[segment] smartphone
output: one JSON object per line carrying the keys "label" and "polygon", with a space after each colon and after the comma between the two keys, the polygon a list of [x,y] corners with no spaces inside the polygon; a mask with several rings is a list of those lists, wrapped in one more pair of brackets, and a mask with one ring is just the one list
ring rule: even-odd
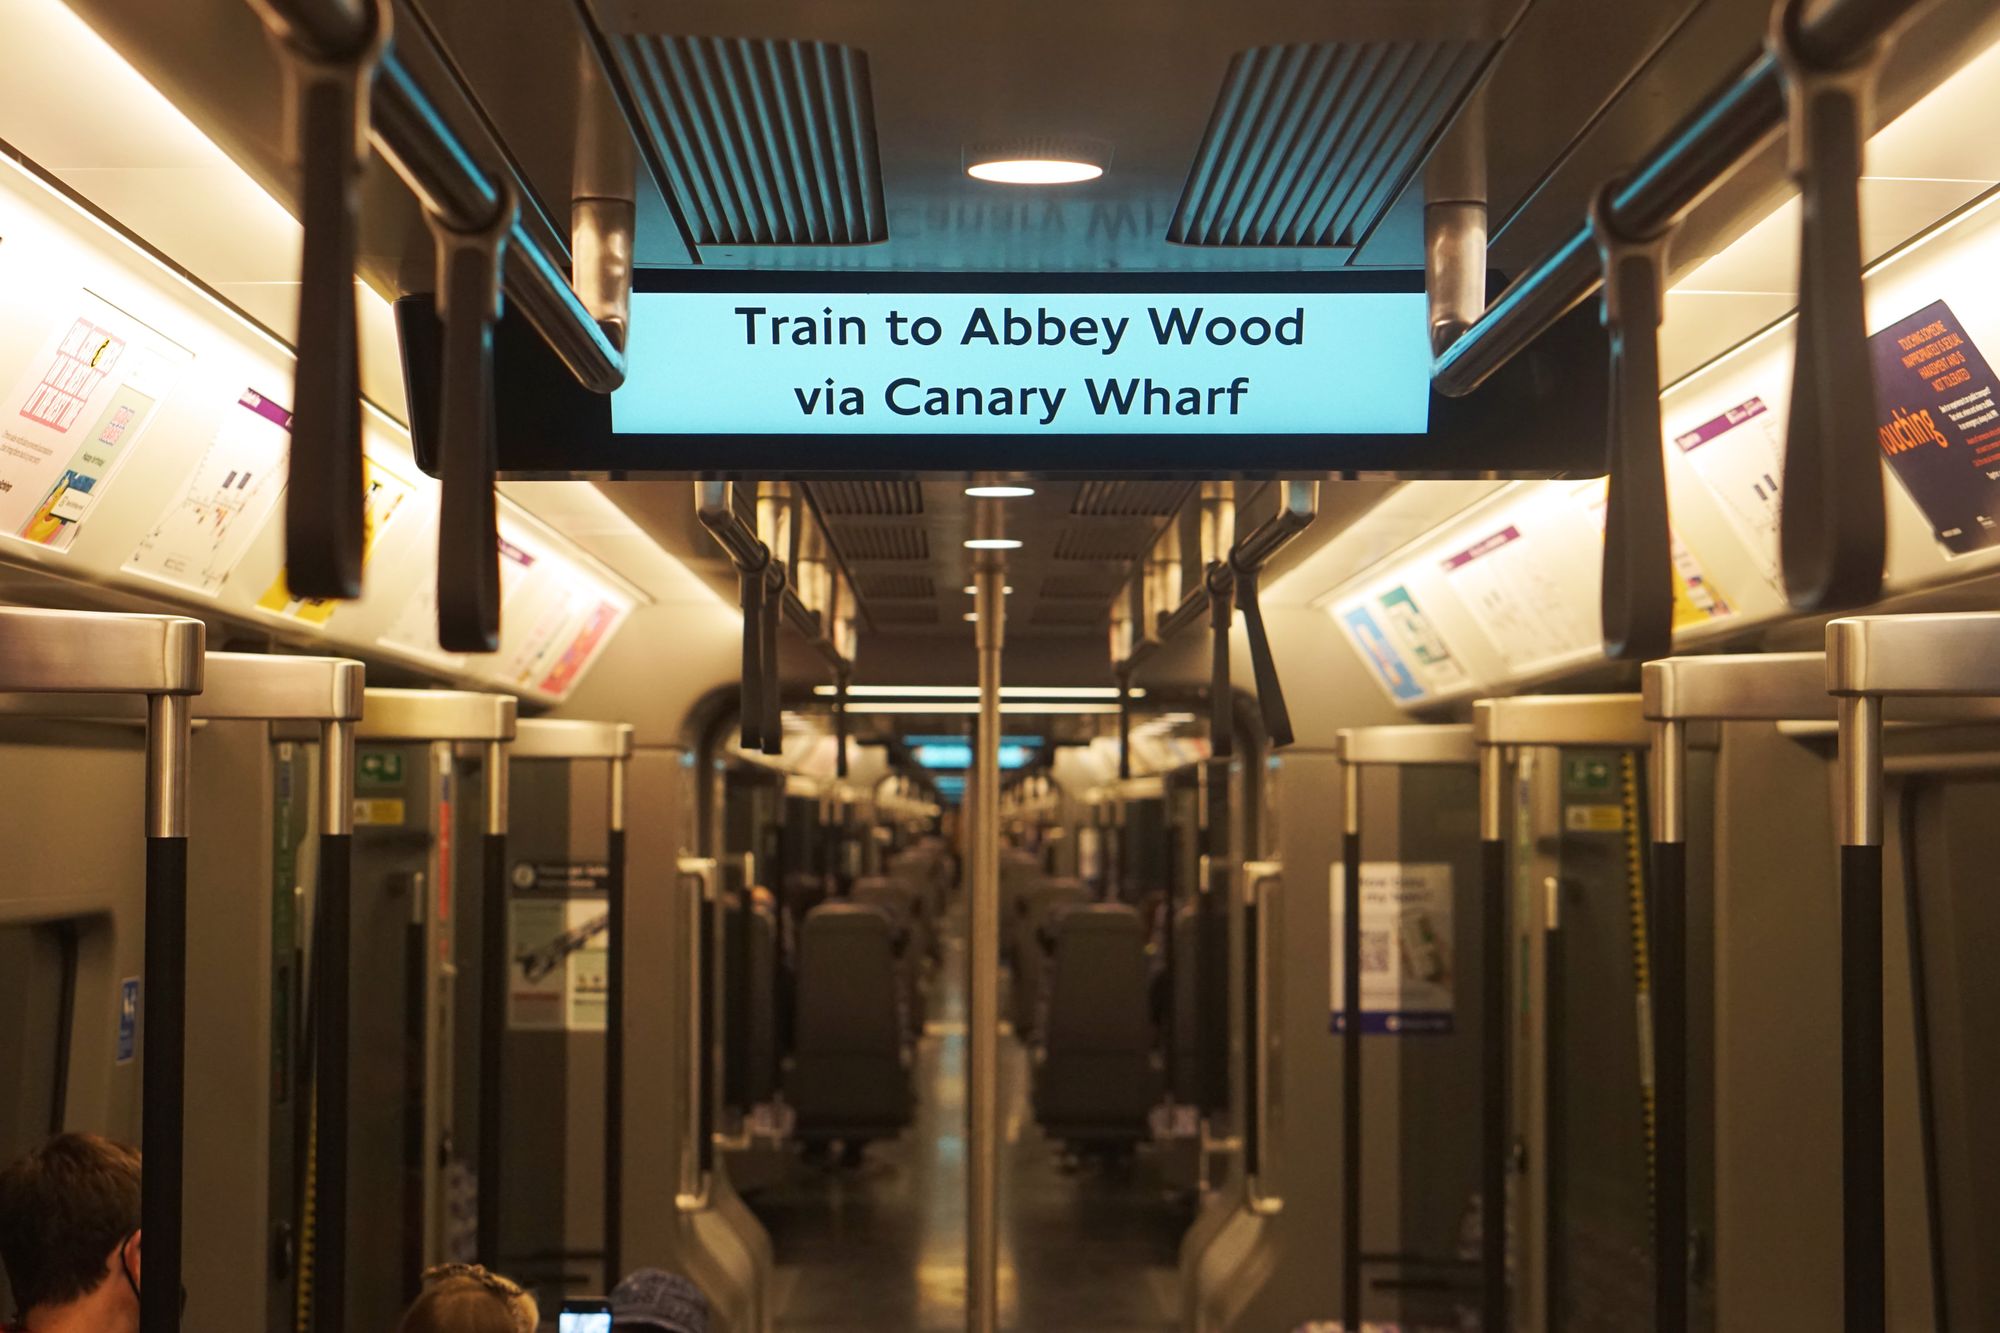
{"label": "smartphone", "polygon": [[564,1301],[559,1318],[558,1333],[612,1333],[612,1308],[609,1300],[598,1298],[569,1298]]}

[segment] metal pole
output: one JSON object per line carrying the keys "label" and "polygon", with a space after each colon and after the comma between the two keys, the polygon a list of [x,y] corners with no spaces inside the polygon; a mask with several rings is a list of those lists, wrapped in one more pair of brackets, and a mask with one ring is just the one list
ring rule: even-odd
{"label": "metal pole", "polygon": [[1653,724],[1652,753],[1658,779],[1653,801],[1654,834],[1651,920],[1652,950],[1651,1001],[1655,1066],[1656,1119],[1655,1248],[1655,1333],[1683,1333],[1688,1326],[1687,1265],[1689,1210],[1687,1041],[1686,878],[1687,722],[1664,719]]}
{"label": "metal pole", "polygon": [[1361,963],[1361,766],[1350,762],[1343,766],[1343,858],[1342,1007],[1345,1023],[1342,1046],[1343,1094],[1342,1172],[1344,1184],[1342,1231],[1344,1258],[1342,1269],[1342,1312],[1344,1329],[1359,1331],[1362,1327],[1362,1107],[1363,1101]]}
{"label": "metal pole", "polygon": [[1882,699],[1866,695],[1837,699],[1841,790],[1840,915],[1842,1140],[1845,1329],[1850,1333],[1880,1333],[1886,1322],[1886,1264],[1882,879],[1883,865]]}
{"label": "metal pole", "polygon": [[1511,1316],[1508,1282],[1507,1132],[1509,1103],[1507,955],[1508,951],[1507,852],[1504,829],[1506,761],[1502,747],[1489,744],[1480,753],[1480,824],[1482,867],[1482,972],[1481,1279],[1482,1333],[1508,1333]]}
{"label": "metal pole", "polygon": [[478,1261],[492,1268],[500,1267],[502,1203],[505,1033],[509,968],[506,847],[509,803],[509,764],[507,743],[495,741],[484,746],[483,768],[485,804],[482,846],[479,1059],[478,1063],[476,1232]]}
{"label": "metal pole", "polygon": [[[996,1333],[999,1326],[997,1204],[999,1138],[998,1134],[999,790],[1000,679],[1004,629],[1004,559],[995,551],[981,550],[975,568],[976,639],[980,696],[980,720],[975,743],[971,936],[968,959],[971,1007],[969,1028],[967,1327],[970,1333]],[[976,503],[974,527],[981,537],[999,537],[1003,525],[999,501],[983,500]]]}
{"label": "metal pole", "polygon": [[314,941],[317,1039],[314,1060],[316,1116],[314,1177],[312,1327],[319,1333],[345,1329],[350,1031],[351,868],[356,723],[332,719],[321,725],[320,764],[320,863],[316,890],[318,923]]}
{"label": "metal pole", "polygon": [[622,1174],[624,1079],[625,960],[627,915],[626,872],[626,805],[630,758],[618,757],[609,764],[609,818],[606,889],[609,924],[606,967],[606,1049],[603,1206],[604,1286],[607,1291],[622,1278]]}

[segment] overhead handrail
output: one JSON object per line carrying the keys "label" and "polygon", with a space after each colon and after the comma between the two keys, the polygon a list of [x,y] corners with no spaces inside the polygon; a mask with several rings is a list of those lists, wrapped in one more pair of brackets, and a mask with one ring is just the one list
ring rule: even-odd
{"label": "overhead handrail", "polygon": [[1794,609],[1810,612],[1846,609],[1872,602],[1880,593],[1886,545],[1886,516],[1874,380],[1863,289],[1859,187],[1874,78],[1886,43],[1878,40],[1835,62],[1816,53],[1803,38],[1801,0],[1778,0],[1768,41],[1784,86],[1789,128],[1789,166],[1802,201],[1795,357],[1781,483],[1780,541],[1785,592]]}
{"label": "overhead handrail", "polygon": [[369,158],[370,97],[391,28],[389,0],[354,5],[352,25],[330,41],[317,37],[271,0],[250,0],[273,39],[285,77],[285,139],[289,163],[299,174],[302,247],[290,455],[285,514],[285,578],[291,594],[303,598],[352,598],[360,595],[365,541],[365,511],[358,320],[355,283],[362,178]]}
{"label": "overhead handrail", "polygon": [[491,653],[501,646],[501,586],[498,524],[496,408],[493,362],[493,332],[503,307],[502,265],[519,209],[511,188],[502,181],[500,201],[486,226],[462,231],[441,213],[426,214],[438,251],[438,313],[444,338],[438,422],[440,489],[436,595],[439,645],[450,652]]}
{"label": "overhead handrail", "polygon": [[1661,412],[1658,332],[1663,319],[1668,232],[1636,237],[1619,230],[1609,211],[1614,186],[1608,182],[1593,201],[1590,224],[1603,271],[1601,318],[1608,335],[1610,384],[1607,435],[1607,483],[1600,609],[1605,654],[1612,659],[1644,661],[1671,652],[1674,574]]}
{"label": "overhead handrail", "polygon": [[146,699],[144,965],[140,1021],[143,1178],[140,1203],[141,1227],[150,1238],[145,1252],[150,1276],[139,1295],[141,1333],[176,1333],[181,1324],[180,1292],[183,1263],[183,1220],[187,939],[188,763],[191,738],[191,699],[204,685],[204,626],[186,617],[66,611],[0,607],[0,693],[141,695]]}
{"label": "overhead handrail", "polygon": [[[1646,236],[1670,230],[1713,193],[1717,186],[1765,146],[1785,124],[1786,104],[1776,60],[1765,52],[1716,88],[1641,161],[1610,198],[1609,217],[1623,235]],[[1468,395],[1594,291],[1602,280],[1587,222],[1511,283],[1461,335],[1436,356],[1432,386],[1447,396]],[[1797,30],[1799,47],[1816,65],[1840,69],[1893,33],[1928,0],[1831,0]]]}

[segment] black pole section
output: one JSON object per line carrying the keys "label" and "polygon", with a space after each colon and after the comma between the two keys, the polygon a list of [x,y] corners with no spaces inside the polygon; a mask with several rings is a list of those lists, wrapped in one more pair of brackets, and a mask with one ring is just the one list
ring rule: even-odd
{"label": "black pole section", "polygon": [[1121,669],[1118,675],[1118,729],[1117,733],[1119,765],[1119,778],[1128,779],[1131,775],[1130,730],[1131,717],[1130,672]]}
{"label": "black pole section", "polygon": [[1241,1071],[1246,1112],[1241,1130],[1244,1174],[1252,1182],[1261,1175],[1263,1145],[1261,1132],[1262,1104],[1259,1094],[1259,1067],[1264,1055],[1259,1039],[1263,1007],[1259,975],[1261,962],[1259,940],[1260,911],[1254,899],[1245,904],[1243,911],[1245,962],[1243,985],[1245,1025]]}
{"label": "black pole section", "polygon": [[1481,1215],[1482,1333],[1504,1333],[1510,1326],[1507,1274],[1507,1130],[1508,1126],[1507,1003],[1507,847],[1503,840],[1489,839],[1481,843],[1483,891],[1482,922],[1482,1056]]}
{"label": "black pole section", "polygon": [[1920,1133],[1925,1189],[1933,1333],[1949,1333],[1952,1326],[1945,1247],[1945,1225],[1937,1128],[1935,1078],[1921,884],[1918,817],[1923,783],[1906,780],[1899,806],[1900,846],[1917,1083]]}
{"label": "black pole section", "polygon": [[[1343,1083],[1343,1290],[1343,1329],[1362,1329],[1362,1138],[1363,1096],[1361,1024],[1362,1017],[1360,928],[1361,924],[1361,834],[1350,830],[1343,837],[1343,907],[1342,964],[1344,1029],[1342,1035]],[[1346,774],[1347,782],[1360,782],[1361,771],[1350,764]]]}
{"label": "black pole section", "polygon": [[1566,942],[1560,927],[1552,922],[1544,937],[1543,1026],[1547,1035],[1543,1074],[1544,1128],[1544,1161],[1542,1172],[1546,1194],[1543,1218],[1547,1241],[1542,1258],[1547,1311],[1544,1333],[1561,1333],[1567,1325],[1567,1165],[1568,1161],[1564,1032],[1567,1022]]}
{"label": "black pole section", "polygon": [[700,1174],[705,1179],[713,1171],[716,1098],[715,1078],[716,1060],[716,954],[715,939],[719,903],[703,899],[698,913],[697,970],[701,993],[698,1014],[699,1049],[692,1053],[698,1069],[698,1104],[695,1110],[697,1133],[697,1162]]}
{"label": "black pole section", "polygon": [[1682,842],[1656,842],[1653,846],[1653,893],[1650,928],[1652,947],[1651,1005],[1655,1070],[1656,1171],[1654,1232],[1655,1294],[1655,1333],[1684,1333],[1688,1325],[1687,1262],[1689,1211],[1686,901],[1687,846]]}
{"label": "black pole section", "polygon": [[318,923],[314,937],[314,1103],[317,1108],[314,1152],[312,1327],[319,1333],[338,1333],[345,1328],[350,1038],[351,878],[352,838],[350,834],[322,834],[319,840],[318,885],[316,895]]}
{"label": "black pole section", "polygon": [[842,669],[837,676],[833,709],[836,744],[836,778],[846,779],[849,773],[847,699],[851,673]]}
{"label": "black pole section", "polygon": [[185,1049],[187,839],[183,837],[148,837],[146,851],[142,1089],[142,1150],[143,1164],[141,1220],[145,1261],[140,1294],[140,1333],[176,1333],[181,1326],[183,1157]]}
{"label": "black pole section", "polygon": [[506,834],[488,832],[482,836],[482,895],[480,948],[480,1028],[479,1035],[476,1251],[478,1263],[497,1269],[500,1264],[502,1141],[505,1095],[503,1076],[509,963],[508,952]]}
{"label": "black pole section", "polygon": [[606,1290],[622,1277],[622,1180],[626,910],[626,832],[617,827],[608,833],[606,904],[609,927],[606,966],[606,1023],[603,1218]]}
{"label": "black pole section", "polygon": [[1845,1327],[1848,1333],[1881,1333],[1885,1326],[1885,1202],[1883,1082],[1882,906],[1883,851],[1880,844],[1842,846],[1840,866],[1841,925],[1842,1109]]}

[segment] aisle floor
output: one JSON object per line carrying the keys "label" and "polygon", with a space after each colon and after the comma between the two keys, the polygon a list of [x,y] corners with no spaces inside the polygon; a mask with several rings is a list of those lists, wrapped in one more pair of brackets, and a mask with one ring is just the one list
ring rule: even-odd
{"label": "aisle floor", "polygon": [[[784,1333],[956,1333],[964,1328],[966,1050],[963,942],[949,937],[916,1067],[918,1102],[915,1123],[900,1139],[871,1146],[863,1165],[851,1170],[821,1170],[795,1162],[780,1182],[758,1191],[749,1201],[772,1235],[778,1263],[778,1328]],[[1029,1105],[1027,1053],[1010,1034],[1000,1046],[1002,1123],[1000,1288],[1003,1327],[1028,1333],[1166,1333],[1175,1327],[1176,1254],[1189,1214],[1164,1189],[1144,1151],[1128,1173],[1065,1169],[1059,1151],[1038,1131]]]}

